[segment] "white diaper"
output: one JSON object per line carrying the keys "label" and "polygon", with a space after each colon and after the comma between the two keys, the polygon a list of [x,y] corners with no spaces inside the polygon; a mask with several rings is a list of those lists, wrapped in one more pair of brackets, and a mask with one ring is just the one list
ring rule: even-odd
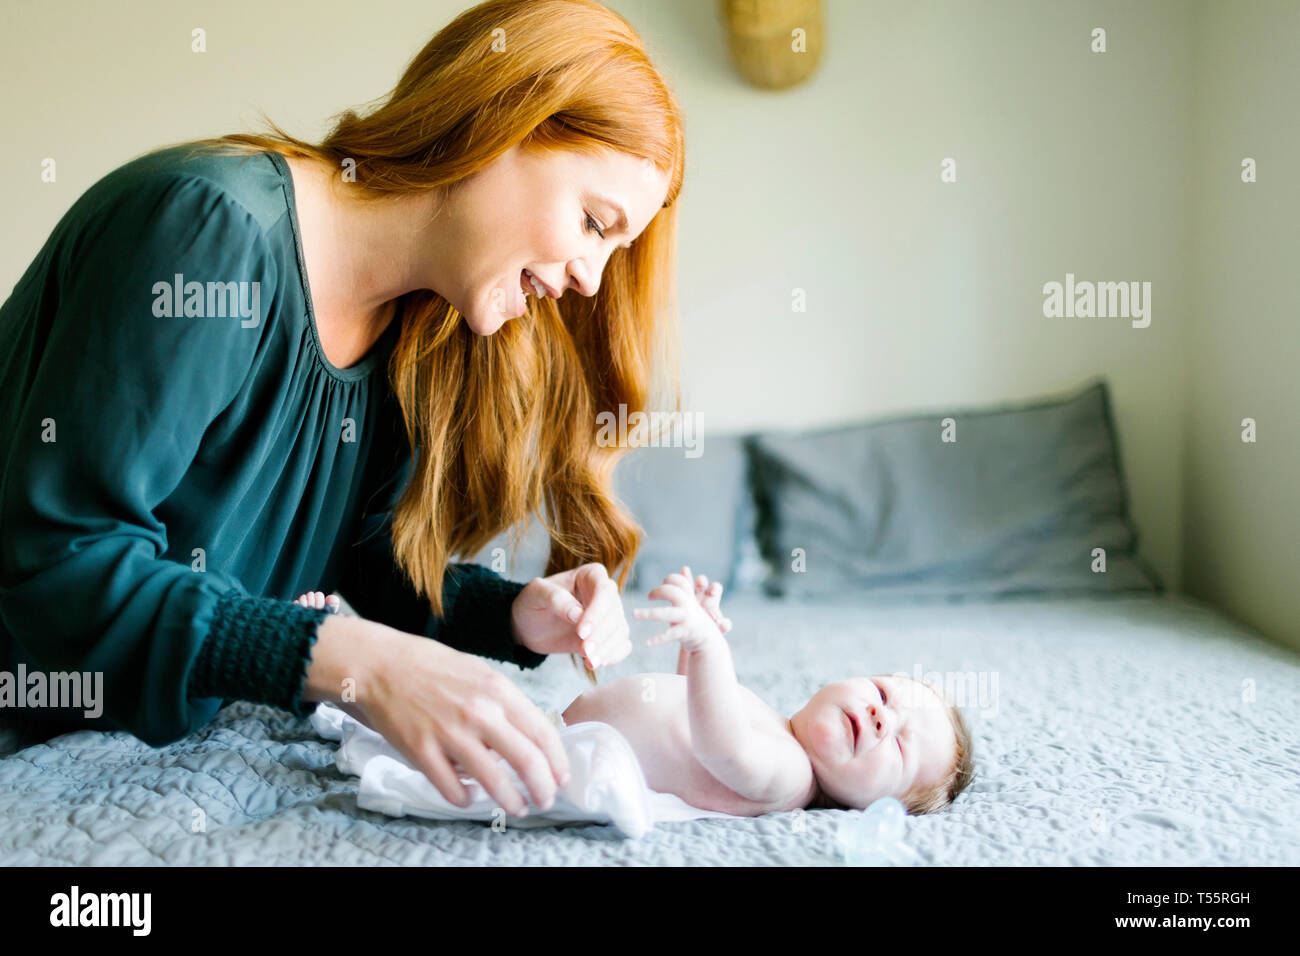
{"label": "white diaper", "polygon": [[[528,828],[578,822],[610,824],[626,836],[639,839],[656,823],[731,815],[692,807],[676,795],[649,790],[641,767],[628,741],[612,726],[599,722],[582,722],[567,727],[558,711],[545,712],[558,729],[570,763],[570,783],[558,789],[553,807],[544,812],[537,808],[515,771],[502,759],[501,764],[508,777],[528,800],[528,817],[508,817],[509,827]],[[318,735],[340,742],[335,764],[346,773],[359,776],[358,806],[393,816],[410,815],[439,820],[505,821],[507,817],[478,781],[463,775],[460,779],[472,799],[467,807],[458,807],[445,799],[422,772],[415,768],[379,734],[332,705],[319,704],[310,719]]]}

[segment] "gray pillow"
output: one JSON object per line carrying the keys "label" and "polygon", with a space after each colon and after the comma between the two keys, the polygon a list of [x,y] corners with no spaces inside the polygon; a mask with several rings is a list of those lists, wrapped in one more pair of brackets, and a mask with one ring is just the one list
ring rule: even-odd
{"label": "gray pillow", "polygon": [[[774,571],[765,586],[769,592],[798,599],[864,589],[885,595],[958,598],[1021,594],[1160,590],[1161,580],[1137,556],[1137,533],[1130,518],[1105,383],[1098,380],[1073,397],[1014,407],[950,412],[813,432],[761,434],[747,440],[759,513],[759,542]],[[1104,549],[1104,572],[1095,571],[1094,549]],[[945,419],[952,419],[948,441],[943,441]]]}
{"label": "gray pillow", "polygon": [[542,524],[534,518],[526,524],[517,554],[512,555],[509,531],[499,533],[471,562],[486,566],[509,580],[525,582],[544,574],[550,551],[550,538]]}
{"label": "gray pillow", "polygon": [[[701,444],[702,454],[690,459],[683,448],[667,446],[636,449],[619,462],[614,476],[615,492],[645,531],[628,587],[643,593],[661,582],[666,574],[688,564],[693,573],[703,573],[722,582],[729,591],[738,583],[737,571],[743,571],[749,587],[757,587],[766,575],[754,541],[755,511],[746,484],[747,459],[740,436],[710,436]],[[512,580],[525,581],[544,573],[551,542],[540,522],[532,520],[526,528],[517,558],[511,562],[508,533],[499,534],[473,559]],[[739,547],[748,542],[742,555]]]}
{"label": "gray pillow", "polygon": [[620,462],[614,477],[619,497],[645,530],[642,545],[635,563],[631,587],[643,593],[661,582],[666,574],[688,564],[693,573],[704,573],[730,590],[735,582],[739,544],[744,535],[745,506],[749,497],[746,481],[747,460],[740,436],[708,436],[698,457],[687,458],[684,449],[668,446],[636,449]]}
{"label": "gray pillow", "polygon": [[750,465],[741,497],[740,510],[736,528],[735,564],[728,589],[731,593],[761,591],[774,570],[762,553],[757,540],[757,510],[753,493],[752,456],[747,455]]}

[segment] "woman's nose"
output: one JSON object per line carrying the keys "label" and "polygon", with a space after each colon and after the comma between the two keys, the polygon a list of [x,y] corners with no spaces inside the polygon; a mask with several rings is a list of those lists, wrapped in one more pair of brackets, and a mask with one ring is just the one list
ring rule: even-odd
{"label": "woman's nose", "polygon": [[581,295],[585,297],[594,296],[598,290],[600,273],[595,273],[595,279],[591,278],[593,271],[581,266],[575,266],[569,270],[572,287]]}
{"label": "woman's nose", "polygon": [[572,259],[565,273],[571,278],[571,285],[584,297],[594,296],[598,291],[601,281],[610,253],[606,251],[604,255],[588,256]]}

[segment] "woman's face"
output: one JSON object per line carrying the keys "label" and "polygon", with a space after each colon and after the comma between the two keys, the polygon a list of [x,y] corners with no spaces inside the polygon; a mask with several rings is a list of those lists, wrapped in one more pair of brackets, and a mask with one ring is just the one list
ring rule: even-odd
{"label": "woman's face", "polygon": [[669,176],[647,160],[614,151],[591,154],[572,152],[531,152],[516,146],[449,192],[433,226],[456,238],[454,246],[444,251],[435,290],[457,309],[475,334],[492,335],[507,321],[524,314],[525,294],[537,296],[533,283],[523,276],[525,269],[542,284],[548,295],[558,297],[572,290],[587,297],[596,294],[606,262],[615,248],[628,246],[647,226],[666,200]]}

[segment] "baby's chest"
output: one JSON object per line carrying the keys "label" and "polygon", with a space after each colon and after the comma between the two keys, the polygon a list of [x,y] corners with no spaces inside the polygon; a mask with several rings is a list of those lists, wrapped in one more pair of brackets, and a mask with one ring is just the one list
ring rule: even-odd
{"label": "baby's chest", "polygon": [[[651,790],[676,794],[692,806],[740,815],[758,815],[778,808],[743,797],[721,783],[697,760],[692,749],[688,704],[684,679],[675,675],[636,675],[586,692],[565,711],[564,718],[570,724],[587,719],[608,723],[620,731],[635,751]],[[754,732],[768,734],[789,733],[779,715],[749,691],[742,692],[743,710],[736,719],[746,721]]]}

